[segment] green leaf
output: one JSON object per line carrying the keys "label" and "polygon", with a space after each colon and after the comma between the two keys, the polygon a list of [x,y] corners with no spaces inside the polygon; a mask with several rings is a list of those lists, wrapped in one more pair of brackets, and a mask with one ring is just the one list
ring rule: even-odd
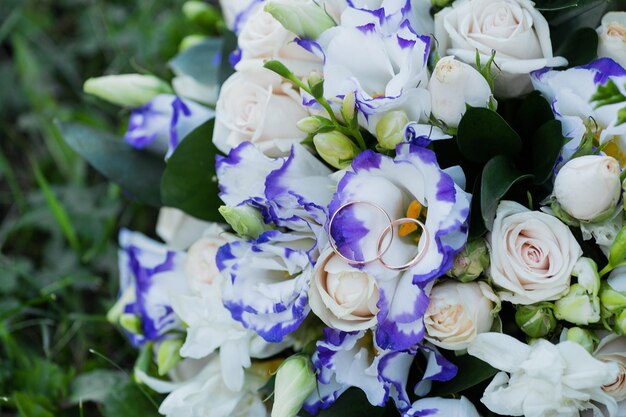
{"label": "green leaf", "polygon": [[[317,415],[317,417],[361,417],[365,416],[370,417],[383,417],[385,414],[385,408],[379,407],[375,407],[370,404],[362,390],[354,388],[351,388],[341,395],[337,401],[328,409],[320,411]],[[311,415],[303,410],[298,413],[299,416],[306,417]]]}
{"label": "green leaf", "polygon": [[521,138],[507,123],[499,114],[491,110],[483,108],[469,108],[461,120],[458,128],[457,141],[460,150],[464,157],[473,162],[481,163],[489,160],[496,155],[516,156],[522,148]]}
{"label": "green leaf", "polygon": [[102,369],[79,375],[72,383],[71,392],[68,401],[72,404],[77,404],[81,402],[93,401],[103,403],[111,392],[118,386],[122,385],[128,382],[128,377],[120,371],[106,370]]}
{"label": "green leaf", "polygon": [[626,97],[622,94],[617,86],[613,81],[614,80],[609,79],[605,85],[599,85],[597,90],[592,97],[591,100],[595,104],[595,108],[618,103],[626,101]]}
{"label": "green leaf", "polygon": [[164,205],[181,209],[188,214],[199,219],[210,221],[222,221],[218,210],[221,205],[218,186],[215,176],[215,157],[218,152],[212,142],[212,135],[215,121],[210,120],[199,127],[184,139],[168,161],[161,183],[161,193]]}
{"label": "green leaf", "polygon": [[221,53],[224,41],[220,38],[211,38],[185,50],[172,59],[169,63],[169,65],[176,75],[186,75],[191,77],[201,83],[210,86],[218,85],[219,81],[219,63],[216,59]]}
{"label": "green leaf", "polygon": [[487,231],[481,212],[481,200],[480,196],[481,188],[481,178],[482,177],[478,176],[475,181],[472,191],[472,197],[470,213],[470,225],[469,236],[472,238],[477,238],[485,234]]}
{"label": "green leaf", "polygon": [[485,166],[483,170],[481,188],[481,210],[484,222],[488,230],[491,230],[499,202],[504,197],[514,184],[526,179],[533,178],[531,174],[523,174],[517,169],[509,158],[503,155],[499,155],[490,160]]}
{"label": "green leaf", "polygon": [[158,187],[165,165],[164,161],[159,157],[148,152],[136,150],[112,134],[77,123],[57,123],[58,127],[66,142],[98,171],[112,181],[118,184],[129,194],[141,201],[157,207],[161,205],[160,191]]}
{"label": "green leaf", "polygon": [[559,47],[555,55],[565,57],[568,61],[570,67],[578,66],[587,64],[597,57],[598,37],[597,33],[595,30],[588,27],[584,27],[579,29],[569,36],[565,42]]}
{"label": "green leaf", "polygon": [[103,413],[104,417],[155,417],[159,416],[154,400],[147,397],[145,393],[141,391],[135,383],[130,382],[123,385],[117,385],[107,396],[104,403]]}
{"label": "green leaf", "polygon": [[13,400],[19,412],[21,417],[54,417],[55,415],[52,405],[48,399],[42,396],[28,394],[20,392],[13,393]]}
{"label": "green leaf", "polygon": [[432,390],[429,394],[429,397],[442,396],[457,394],[482,382],[494,376],[499,371],[486,363],[470,355],[465,355],[450,359],[458,368],[458,373],[451,381],[440,383],[434,383]]}
{"label": "green leaf", "polygon": [[237,48],[237,44],[238,40],[237,36],[234,32],[230,31],[226,31],[223,35],[223,41],[221,53],[221,61],[219,71],[219,85],[221,85],[225,82],[228,77],[234,73],[234,69],[230,63],[230,56]]}
{"label": "green leaf", "polygon": [[538,10],[549,11],[560,10],[572,7],[577,7],[579,0],[542,0],[535,2],[535,5]]}
{"label": "green leaf", "polygon": [[536,131],[533,138],[531,157],[532,174],[534,175],[534,182],[537,184],[542,184],[549,179],[563,147],[567,141],[563,136],[561,122],[557,120],[553,120],[548,122]]}
{"label": "green leaf", "polygon": [[284,78],[289,79],[293,78],[294,74],[281,62],[276,60],[272,60],[265,62],[264,67],[274,72]]}
{"label": "green leaf", "polygon": [[537,91],[531,93],[523,100],[514,120],[514,125],[515,129],[522,137],[525,140],[532,138],[535,132],[546,123],[555,119],[550,103]]}

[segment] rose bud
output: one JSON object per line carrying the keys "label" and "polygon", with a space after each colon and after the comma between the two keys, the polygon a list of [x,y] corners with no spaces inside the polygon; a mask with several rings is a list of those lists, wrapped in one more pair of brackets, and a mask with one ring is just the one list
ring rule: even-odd
{"label": "rose bud", "polygon": [[376,280],[369,274],[351,266],[331,250],[327,250],[322,254],[315,267],[309,295],[311,309],[325,324],[332,328],[348,332],[368,329],[376,325],[377,321],[376,315],[379,310],[377,306],[379,299],[379,289]]}
{"label": "rose bud", "polygon": [[620,402],[626,400],[626,337],[610,334],[601,339],[593,354],[595,358],[604,362],[615,362],[618,366],[619,372],[618,376],[613,383],[602,386],[602,390],[613,397],[616,401]]}
{"label": "rose bud", "polygon": [[499,304],[499,299],[488,285],[483,282],[463,283],[448,281],[434,285],[430,295],[430,303],[424,317],[424,321],[426,332],[425,338],[435,345],[448,350],[465,350],[478,334],[490,331],[494,320],[493,312]]}
{"label": "rose bud", "polygon": [[600,301],[598,297],[591,294],[580,284],[573,284],[566,295],[555,302],[555,315],[557,319],[567,321],[579,325],[585,325],[600,321]]}
{"label": "rose bud", "polygon": [[601,25],[597,30],[599,39],[598,48],[598,57],[610,57],[617,62],[623,67],[626,67],[626,12],[610,12],[605,15],[602,20]]}
{"label": "rose bud", "polygon": [[572,159],[563,166],[557,175],[554,186],[554,195],[561,208],[572,217],[579,220],[588,222],[597,220],[614,209],[621,197],[620,166],[618,161],[608,156],[588,155]]}
{"label": "rose bud", "polygon": [[354,158],[359,154],[359,148],[346,136],[339,132],[334,131],[332,132],[316,134],[313,140],[316,149],[321,158],[334,168],[343,169],[349,166]]}
{"label": "rose bud", "polygon": [[447,272],[447,275],[462,282],[469,282],[474,280],[480,276],[489,266],[489,254],[486,242],[482,239],[477,239],[469,242],[466,246],[455,258],[453,268]]}
{"label": "rose bud", "polygon": [[555,330],[557,323],[552,310],[552,305],[548,303],[540,303],[526,306],[522,305],[518,306],[515,317],[516,324],[527,335],[534,338],[540,338],[545,336]]}
{"label": "rose bud", "polygon": [[598,341],[597,337],[590,331],[588,330],[577,327],[574,327],[567,330],[566,335],[566,339],[577,343],[584,347],[588,352],[592,353],[595,345]]}
{"label": "rose bud", "polygon": [[161,94],[168,94],[172,92],[171,87],[164,81],[154,76],[149,75],[129,74],[124,75],[114,75],[91,78],[86,81],[83,88],[85,93],[92,95],[116,105],[131,108],[138,108],[144,105],[157,96]]}
{"label": "rose bud", "polygon": [[276,375],[274,397],[274,404],[271,413],[271,417],[295,417],[302,406],[305,400],[316,388],[316,378],[311,366],[308,358],[303,355],[294,355],[283,362],[279,368]]}
{"label": "rose bud", "polygon": [[440,120],[449,127],[457,128],[462,117],[466,113],[467,106],[487,108],[492,96],[491,88],[485,78],[475,69],[469,65],[456,60],[451,56],[440,59],[431,77],[428,88],[431,94],[432,114],[436,119]]}

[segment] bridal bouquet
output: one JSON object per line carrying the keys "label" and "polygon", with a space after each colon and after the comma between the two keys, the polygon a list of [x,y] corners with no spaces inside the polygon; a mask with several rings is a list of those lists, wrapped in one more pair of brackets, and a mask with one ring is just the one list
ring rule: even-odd
{"label": "bridal bouquet", "polygon": [[172,417],[416,416],[626,416],[626,232],[622,182],[626,160],[626,13],[621,2],[550,0],[347,0],[223,0],[223,22],[214,6],[194,0],[184,4],[189,20],[221,33],[221,37],[191,35],[169,64],[175,76],[169,83],[149,75],[107,76],[86,81],[85,91],[132,110],[124,140],[74,124],[60,125],[69,143],[134,198],[162,207],[156,231],[163,243],[126,229],[119,234],[120,296],[108,316],[140,351],[134,374],[137,381],[164,396],[158,412]]}

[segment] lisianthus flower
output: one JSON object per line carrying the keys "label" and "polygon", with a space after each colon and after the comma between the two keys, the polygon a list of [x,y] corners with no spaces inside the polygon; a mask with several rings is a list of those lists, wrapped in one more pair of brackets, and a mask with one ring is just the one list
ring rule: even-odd
{"label": "lisianthus flower", "polygon": [[571,139],[563,148],[563,158],[567,161],[578,148],[589,126],[593,129],[598,128],[595,132],[599,144],[612,142],[604,151],[619,160],[623,165],[626,161],[624,157],[626,149],[626,124],[619,126],[614,126],[617,116],[617,112],[623,107],[625,103],[617,103],[596,108],[591,99],[600,86],[604,85],[612,78],[618,86],[626,83],[626,70],[610,58],[600,58],[587,65],[576,67],[563,71],[550,70],[546,68],[534,72],[530,75],[534,86],[552,104],[552,108],[556,118],[562,122],[563,135]]}
{"label": "lisianthus flower", "polygon": [[[182,272],[186,256],[183,252],[171,250],[161,243],[152,240],[140,233],[122,229],[119,235],[119,241],[120,249],[118,253],[120,280],[120,297],[117,303],[110,311],[108,317],[120,322],[126,330],[133,345],[137,347],[143,346],[146,342],[162,340],[172,330],[182,330],[182,324],[172,309],[171,296],[187,293],[188,289]],[[137,323],[136,329],[131,329],[129,325],[123,325],[130,322]]]}
{"label": "lisianthus flower", "polygon": [[130,117],[128,129],[124,138],[128,144],[138,149],[146,148],[169,158],[179,144],[186,136],[203,123],[215,116],[214,111],[190,100],[184,100],[173,95],[163,94],[157,96],[144,106],[133,110]]}
{"label": "lisianthus flower", "polygon": [[413,403],[411,407],[402,417],[420,417],[424,416],[435,417],[479,417],[478,412],[473,404],[465,397],[462,395],[460,399],[430,398],[423,398]]}

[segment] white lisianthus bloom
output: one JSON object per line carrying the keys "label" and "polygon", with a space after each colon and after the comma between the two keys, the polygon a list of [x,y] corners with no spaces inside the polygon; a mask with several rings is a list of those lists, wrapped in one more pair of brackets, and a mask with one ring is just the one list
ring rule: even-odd
{"label": "white lisianthus bloom", "polygon": [[263,0],[220,0],[219,2],[227,27],[237,33],[238,33],[250,14],[258,8],[262,7]]}
{"label": "white lisianthus bloom", "polygon": [[617,411],[617,401],[602,388],[606,385],[613,383],[619,374],[617,363],[606,363],[594,358],[580,345],[574,342],[567,341],[554,345],[543,339],[537,339],[535,343],[529,346],[510,336],[498,333],[486,333],[478,336],[469,346],[468,353],[486,362],[500,371],[487,387],[481,400],[494,413],[513,416],[538,417],[578,416],[580,410],[595,408],[598,404],[606,407],[610,416],[614,416]]}
{"label": "white lisianthus bloom", "polygon": [[374,327],[377,322],[376,314],[380,311],[377,305],[380,296],[378,285],[374,277],[367,273],[349,265],[329,248],[320,257],[315,267],[309,295],[309,301],[312,311],[326,324],[335,329],[349,332],[368,329]]}
{"label": "white lisianthus bloom", "polygon": [[598,57],[610,57],[617,62],[623,67],[626,67],[626,12],[623,11],[619,12],[611,12],[606,14],[603,18],[600,26],[597,30],[599,39],[598,50]]}
{"label": "white lisianthus bloom", "polygon": [[403,416],[408,417],[428,416],[431,417],[480,417],[474,405],[465,397],[462,395],[460,399],[432,398],[423,398],[413,403],[411,407]]}
{"label": "white lisianthus bloom", "polygon": [[207,229],[219,226],[200,220],[188,215],[179,209],[167,207],[160,208],[156,229],[157,235],[170,247],[179,250],[185,250],[203,235]]}
{"label": "white lisianthus bloom", "polygon": [[217,104],[215,126],[213,141],[217,148],[225,153],[245,142],[251,142],[257,146],[268,156],[283,156],[288,154],[293,144],[298,143],[307,136],[297,128],[297,122],[309,115],[302,105],[300,96],[290,83],[284,83],[281,77],[271,71],[250,63],[241,62],[237,67],[238,71],[223,84]]}
{"label": "white lisianthus bloom", "polygon": [[252,12],[242,28],[238,38],[238,45],[241,50],[241,61],[257,61],[260,66],[264,60],[276,59],[280,61],[296,75],[302,77],[308,76],[312,70],[321,70],[322,60],[302,47],[294,41],[296,35],[284,28],[282,24],[269,13],[265,11],[263,7],[259,7]]}
{"label": "white lisianthus bloom", "polygon": [[549,27],[547,21],[535,8],[532,2],[528,0],[456,0],[452,6],[445,8],[435,16],[435,36],[439,43],[440,56],[454,55],[461,61],[472,64],[476,62],[476,51],[480,53],[481,63],[485,64],[489,59],[493,50],[496,51],[495,61],[502,72],[495,80],[496,97],[515,97],[530,91],[532,87],[529,76],[530,72],[546,67],[564,66],[568,63],[566,59],[553,56]]}
{"label": "white lisianthus bloom", "polygon": [[447,281],[435,285],[430,294],[430,304],[424,316],[424,321],[426,332],[425,338],[436,346],[450,350],[465,350],[478,334],[490,331],[494,320],[493,310],[500,301],[491,288],[484,282],[461,283],[454,281]]}
{"label": "white lisianthus bloom", "polygon": [[620,402],[620,409],[626,408],[626,337],[614,334],[610,334],[601,339],[593,354],[596,359],[609,363],[613,362],[617,364],[619,369],[619,373],[615,380],[603,386],[603,390],[608,394],[615,398],[616,401]]}
{"label": "white lisianthus bloom", "polygon": [[432,112],[433,117],[443,122],[449,127],[456,128],[467,110],[467,106],[487,108],[492,96],[491,88],[485,78],[474,68],[450,56],[440,59],[431,77],[428,88],[431,94]]}
{"label": "white lisianthus bloom", "polygon": [[597,155],[587,155],[570,160],[561,168],[556,177],[554,187],[554,195],[561,208],[571,216],[581,221],[592,221],[602,215],[607,214],[614,209],[621,197],[622,187],[620,177],[621,170],[619,162],[613,157]]}
{"label": "white lisianthus bloom", "polygon": [[518,304],[526,305],[549,300],[556,300],[567,292],[569,288],[571,274],[574,266],[582,254],[582,250],[568,227],[557,218],[541,212],[529,210],[516,202],[502,201],[498,208],[492,231],[488,237],[491,250],[491,258],[490,275],[494,284],[501,288],[499,295],[503,300]]}

